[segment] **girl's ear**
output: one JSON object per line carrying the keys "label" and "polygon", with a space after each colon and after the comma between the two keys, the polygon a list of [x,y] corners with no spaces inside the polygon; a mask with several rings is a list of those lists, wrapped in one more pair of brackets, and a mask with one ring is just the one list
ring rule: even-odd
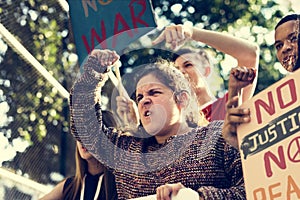
{"label": "girl's ear", "polygon": [[179,93],[175,94],[175,101],[179,107],[180,106],[182,108],[183,108],[187,107],[188,103],[188,100],[189,96],[187,92],[183,91],[182,91]]}
{"label": "girl's ear", "polygon": [[206,66],[205,69],[204,75],[207,79],[211,74],[211,67],[210,66]]}

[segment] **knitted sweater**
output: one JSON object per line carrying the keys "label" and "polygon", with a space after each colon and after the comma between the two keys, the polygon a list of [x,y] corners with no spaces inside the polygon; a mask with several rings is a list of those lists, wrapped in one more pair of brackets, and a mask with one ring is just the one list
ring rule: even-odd
{"label": "knitted sweater", "polygon": [[71,91],[70,101],[71,123],[71,131],[75,138],[82,142],[85,147],[98,159],[103,163],[114,170],[115,175],[118,199],[128,199],[155,194],[158,186],[168,183],[175,183],[180,182],[185,186],[193,189],[199,192],[204,199],[246,199],[244,185],[241,162],[239,152],[231,146],[226,143],[222,137],[222,131],[223,121],[214,121],[205,127],[198,127],[187,133],[170,137],[164,144],[158,144],[155,137],[143,138],[139,138],[123,134],[113,128],[108,128],[103,125],[102,120],[100,100],[100,90],[104,83],[105,74],[100,74],[94,71],[92,67],[98,63],[95,58],[90,57],[85,65],[85,71],[75,83]]}

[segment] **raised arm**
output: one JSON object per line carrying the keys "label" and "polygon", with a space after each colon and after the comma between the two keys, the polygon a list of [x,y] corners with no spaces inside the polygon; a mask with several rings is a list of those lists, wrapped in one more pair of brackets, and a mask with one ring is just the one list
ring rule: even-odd
{"label": "raised arm", "polygon": [[[166,27],[164,31],[153,42],[153,46],[165,40],[166,44],[168,44],[173,49],[179,48],[185,41],[190,39],[207,44],[217,50],[229,55],[233,57],[237,60],[239,66],[249,68],[254,68],[258,71],[259,61],[259,48],[257,44],[253,43],[241,38],[235,37],[232,35],[225,33],[207,30],[189,26],[181,25],[171,25]],[[257,82],[257,78],[255,78],[251,84],[244,88],[243,101],[248,99],[253,96]]]}
{"label": "raised arm", "polygon": [[241,38],[235,37],[231,35],[226,33],[222,33],[193,27],[192,39],[196,41],[199,41],[208,45],[226,54],[230,55],[235,58],[238,62],[238,66],[253,67],[257,69],[258,69],[259,53],[259,49],[258,45],[255,44]]}
{"label": "raised arm", "polygon": [[[102,154],[100,149],[102,146],[98,144],[104,141],[100,139],[103,134],[101,134],[103,128],[102,124],[101,103],[101,88],[105,83],[108,77],[107,73],[107,66],[110,66],[120,58],[114,51],[106,50],[93,50],[89,56],[84,66],[84,71],[78,79],[76,80],[70,93],[70,110],[71,132],[77,140],[81,141],[84,146],[91,152],[93,153]],[[107,137],[103,137],[104,139]]]}
{"label": "raised arm", "polygon": [[250,110],[246,109],[238,108],[241,102],[239,104],[239,97],[241,93],[243,88],[250,84],[255,78],[256,74],[254,69],[250,69],[245,71],[243,68],[238,67],[231,69],[228,87],[228,101],[226,107],[226,114],[222,132],[223,137],[227,142],[233,146],[238,149],[237,127],[242,123],[246,123],[250,122]]}
{"label": "raised arm", "polygon": [[[258,72],[259,60],[259,48],[257,44],[253,43],[241,38],[235,37],[226,33],[223,33],[212,31],[197,28],[193,28],[192,39],[198,41],[202,42],[220,51],[233,57],[237,60],[239,67],[253,68]],[[256,86],[257,82],[257,75],[252,82],[252,83],[247,86],[243,88],[243,94],[242,100],[243,102],[248,99],[252,97],[255,91]]]}

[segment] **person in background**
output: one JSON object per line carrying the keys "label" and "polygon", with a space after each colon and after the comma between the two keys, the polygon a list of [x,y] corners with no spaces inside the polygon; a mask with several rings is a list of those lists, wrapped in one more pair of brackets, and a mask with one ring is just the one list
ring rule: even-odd
{"label": "person in background", "polygon": [[[300,14],[291,14],[282,18],[277,24],[275,28],[275,41],[274,45],[277,53],[277,58],[281,64],[286,70],[287,72],[292,73],[300,68],[299,53],[300,44],[299,46],[300,18]],[[249,123],[251,119],[250,114],[250,109],[245,109],[239,108],[239,100],[238,96],[241,90],[235,90],[230,94],[228,103],[227,104],[227,112],[224,124],[223,131],[223,136],[227,142],[236,148],[238,148],[237,131],[237,126],[243,123]]]}
{"label": "person in background", "polygon": [[70,94],[71,131],[76,139],[82,143],[98,160],[111,166],[114,170],[118,195],[120,200],[140,197],[155,194],[156,188],[167,183],[175,183],[180,182],[184,185],[198,192],[203,199],[245,199],[245,193],[240,156],[238,151],[226,143],[221,134],[223,121],[214,120],[205,127],[197,125],[199,115],[196,98],[191,90],[190,84],[179,70],[172,66],[172,62],[160,61],[146,64],[140,67],[133,82],[136,89],[135,97],[141,122],[144,129],[151,137],[143,138],[137,138],[132,135],[124,134],[120,131],[106,128],[102,121],[101,104],[101,90],[107,79],[108,66],[112,65],[119,60],[120,56],[114,51],[97,49],[92,51],[83,67],[84,71],[74,84]]}
{"label": "person in background", "polygon": [[[242,70],[246,71],[254,68],[257,72],[259,61],[259,48],[257,44],[248,41],[228,34],[198,28],[184,25],[171,25],[166,27],[162,33],[153,42],[153,46],[163,41],[173,49],[180,49],[176,51],[175,50],[173,59],[177,68],[183,73],[184,73],[190,82],[197,97],[199,107],[208,121],[217,120],[224,120],[226,111],[225,112],[227,97],[228,97],[226,93],[224,97],[216,99],[207,83],[207,81],[213,71],[214,66],[208,53],[204,49],[200,48],[199,49],[188,47],[190,48],[179,48],[188,40],[192,40],[206,44],[215,49],[231,56],[237,60],[237,64]],[[255,78],[251,84],[244,89],[242,101],[244,101],[252,97],[256,88],[257,78]]]}
{"label": "person in background", "polygon": [[[87,150],[78,140],[76,144],[75,156],[76,168],[75,176],[69,177],[65,179],[61,182],[56,185],[53,190],[39,200],[117,200],[117,194],[116,189],[115,178],[111,171],[102,164],[90,153]],[[118,127],[110,111],[102,111],[103,115],[103,120],[105,124],[109,127]]]}

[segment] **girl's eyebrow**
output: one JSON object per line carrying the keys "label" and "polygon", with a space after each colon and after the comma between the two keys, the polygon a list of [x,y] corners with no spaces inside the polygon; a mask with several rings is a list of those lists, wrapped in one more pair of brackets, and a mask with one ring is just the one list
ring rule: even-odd
{"label": "girl's eyebrow", "polygon": [[296,32],[293,32],[289,34],[287,38],[291,38],[292,36],[296,35]]}
{"label": "girl's eyebrow", "polygon": [[281,41],[280,40],[276,40],[273,45],[275,46],[279,43],[281,43]]}
{"label": "girl's eyebrow", "polygon": [[[153,87],[155,88],[151,88],[147,90],[147,92],[155,90],[162,90],[162,88],[160,87]],[[137,93],[137,95],[143,95],[141,93]]]}
{"label": "girl's eyebrow", "polygon": [[156,87],[154,88],[150,88],[149,91],[152,90],[159,90],[163,88],[159,87]]}
{"label": "girl's eyebrow", "polygon": [[[156,91],[160,91],[163,89],[161,88],[158,87],[154,88],[150,88],[149,91],[148,89],[146,93],[152,95],[150,94]],[[137,99],[138,98],[143,97],[143,94],[139,93],[137,93],[135,98]],[[162,91],[161,93],[163,93]]]}

